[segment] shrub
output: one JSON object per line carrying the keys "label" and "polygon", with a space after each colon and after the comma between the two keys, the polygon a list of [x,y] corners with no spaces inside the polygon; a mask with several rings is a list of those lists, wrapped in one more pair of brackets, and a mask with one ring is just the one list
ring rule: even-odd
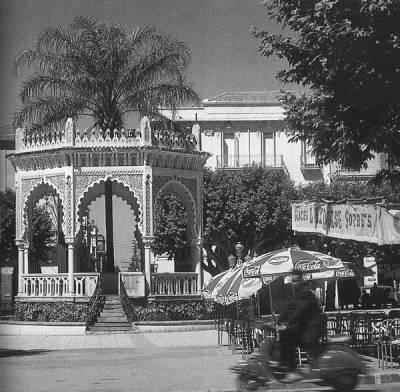
{"label": "shrub", "polygon": [[15,316],[17,320],[24,321],[38,321],[49,322],[53,321],[66,322],[83,322],[86,320],[87,310],[87,304],[83,304],[71,302],[37,302],[35,303],[31,302],[27,303],[18,302],[16,305]]}
{"label": "shrub", "polygon": [[215,310],[215,304],[209,301],[201,300],[199,301],[185,301],[163,302],[154,302],[150,303],[146,306],[133,306],[132,321],[156,321],[179,320],[201,320],[214,318]]}

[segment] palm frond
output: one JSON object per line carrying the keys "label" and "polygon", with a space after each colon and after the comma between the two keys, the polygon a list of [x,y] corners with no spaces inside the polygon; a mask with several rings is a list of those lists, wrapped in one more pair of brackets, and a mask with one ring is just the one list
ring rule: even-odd
{"label": "palm frond", "polygon": [[36,51],[52,51],[56,53],[64,52],[68,52],[68,49],[74,48],[76,39],[75,35],[73,31],[69,31],[57,26],[51,26],[46,28],[39,38],[36,43]]}
{"label": "palm frond", "polygon": [[185,81],[183,72],[191,57],[190,51],[183,42],[176,41],[152,27],[138,28],[127,34],[118,24],[108,26],[86,16],[77,16],[66,29],[54,26],[48,28],[41,34],[35,47],[24,52],[16,60],[16,67],[27,66],[34,66],[36,72],[23,83],[20,90],[22,109],[15,115],[18,122],[27,122],[32,130],[54,127],[69,116],[91,115],[99,126],[106,128],[112,128],[123,125],[125,114],[135,110],[156,118],[159,106],[174,108],[179,104],[187,102],[198,102],[199,98],[190,84]]}
{"label": "palm frond", "polygon": [[79,115],[84,113],[85,106],[85,102],[81,99],[77,97],[46,96],[45,98],[39,97],[33,99],[26,103],[20,111],[16,115],[17,123],[27,122],[29,127],[29,123],[48,124],[52,122],[56,123],[67,118]]}

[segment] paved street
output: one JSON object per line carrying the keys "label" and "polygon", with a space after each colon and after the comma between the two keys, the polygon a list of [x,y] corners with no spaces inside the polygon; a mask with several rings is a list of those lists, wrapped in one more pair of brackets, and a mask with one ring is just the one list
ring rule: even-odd
{"label": "paved street", "polygon": [[[74,392],[105,392],[152,391],[157,392],[166,391],[189,392],[212,391],[234,391],[234,375],[228,371],[228,367],[241,357],[233,354],[225,347],[217,347],[216,331],[203,331],[132,334],[73,336],[0,336],[0,375],[2,392],[37,392],[41,391]],[[361,385],[357,390],[364,391],[400,391],[400,383],[378,385]],[[310,388],[314,391],[331,390],[328,388]],[[299,388],[290,391],[303,391],[305,387]]]}
{"label": "paved street", "polygon": [[43,391],[106,392],[139,391],[183,391],[232,390],[234,377],[226,368],[237,360],[226,347],[217,347],[215,330],[198,332],[115,335],[31,337],[0,336],[0,344],[2,348],[0,361],[2,392]]}

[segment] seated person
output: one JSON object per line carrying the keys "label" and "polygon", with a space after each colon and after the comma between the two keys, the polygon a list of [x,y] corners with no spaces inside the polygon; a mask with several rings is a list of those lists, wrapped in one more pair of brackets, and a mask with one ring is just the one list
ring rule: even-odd
{"label": "seated person", "polygon": [[372,307],[372,299],[370,294],[364,289],[363,289],[361,297],[361,304],[363,309],[368,309]]}

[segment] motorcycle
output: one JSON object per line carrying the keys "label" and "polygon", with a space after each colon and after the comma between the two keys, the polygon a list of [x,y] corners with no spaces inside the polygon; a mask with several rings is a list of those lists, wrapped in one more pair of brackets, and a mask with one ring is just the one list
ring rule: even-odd
{"label": "motorcycle", "polygon": [[[309,364],[306,369],[299,369],[302,377],[301,380],[293,381],[300,383],[312,383],[321,386],[327,386],[332,387],[337,391],[341,392],[353,390],[358,385],[358,378],[360,374],[366,374],[366,368],[360,356],[353,350],[342,344],[348,340],[348,336],[338,335],[328,337],[327,342],[314,347],[307,354]],[[273,354],[277,347],[277,338],[267,338],[266,343],[260,344],[260,351],[250,355],[248,360],[241,360],[229,369],[238,374],[236,381],[236,387],[238,391],[254,391],[261,387],[268,388],[268,384],[274,381],[287,385],[287,382],[283,382],[286,372],[286,368],[277,361]],[[268,327],[277,331],[276,336],[279,336],[279,330],[272,326]]]}

